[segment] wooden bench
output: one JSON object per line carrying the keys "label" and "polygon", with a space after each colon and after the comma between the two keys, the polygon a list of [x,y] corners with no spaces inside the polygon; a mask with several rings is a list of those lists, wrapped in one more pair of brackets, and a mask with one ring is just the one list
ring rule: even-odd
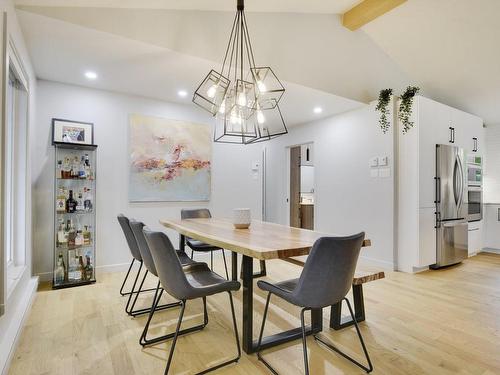
{"label": "wooden bench", "polygon": [[[372,281],[385,278],[385,274],[383,271],[377,272],[360,272],[356,271],[353,281],[352,286],[353,291],[354,313],[357,323],[365,321],[365,313],[363,293],[363,284]],[[341,302],[331,306],[330,327],[336,330],[339,330],[354,325],[354,322],[350,316],[346,317],[342,317],[342,302]],[[296,258],[285,258],[284,261],[303,267],[305,262]]]}

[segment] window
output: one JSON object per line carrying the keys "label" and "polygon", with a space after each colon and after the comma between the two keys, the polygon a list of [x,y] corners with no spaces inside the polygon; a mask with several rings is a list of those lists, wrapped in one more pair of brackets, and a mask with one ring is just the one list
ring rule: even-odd
{"label": "window", "polygon": [[4,159],[3,171],[4,171],[3,221],[5,260],[7,267],[7,298],[25,269],[26,261],[27,234],[29,230],[27,226],[27,176],[28,128],[27,124],[28,114],[28,92],[24,72],[16,56],[15,50],[11,44],[8,49],[9,73],[5,88]]}

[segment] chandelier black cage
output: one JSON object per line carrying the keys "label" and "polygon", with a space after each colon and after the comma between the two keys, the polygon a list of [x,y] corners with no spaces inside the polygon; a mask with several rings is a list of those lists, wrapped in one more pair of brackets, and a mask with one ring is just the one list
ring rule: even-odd
{"label": "chandelier black cage", "polygon": [[247,144],[268,140],[288,132],[284,119],[278,105],[285,90],[282,84],[270,67],[257,67],[255,61],[244,10],[244,0],[237,0],[237,8],[220,73],[212,69],[198,87],[193,96],[193,102],[216,117],[214,136],[214,142]]}

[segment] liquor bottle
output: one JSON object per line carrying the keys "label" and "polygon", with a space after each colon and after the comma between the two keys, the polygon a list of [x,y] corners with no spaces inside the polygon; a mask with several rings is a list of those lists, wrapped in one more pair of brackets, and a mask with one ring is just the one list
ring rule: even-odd
{"label": "liquor bottle", "polygon": [[65,157],[64,160],[64,162],[62,170],[62,177],[63,179],[67,179],[71,178],[71,170],[70,159],[69,157]]}
{"label": "liquor bottle", "polygon": [[84,226],[83,235],[84,245],[90,245],[91,241],[91,234],[87,225]]}
{"label": "liquor bottle", "polygon": [[72,166],[71,171],[72,171],[71,176],[73,178],[78,178],[79,170],[79,161],[78,156],[75,155],[72,162]]}
{"label": "liquor bottle", "polygon": [[82,179],[86,179],[85,161],[85,158],[82,154],[79,166],[79,169],[78,178]]}
{"label": "liquor bottle", "polygon": [[76,210],[77,201],[73,198],[73,190],[69,190],[69,196],[67,200],[66,201],[66,212],[70,213],[74,213]]}
{"label": "liquor bottle", "polygon": [[90,164],[89,155],[87,154],[85,154],[85,159],[84,163],[85,167],[86,177],[88,179],[92,179],[91,176],[91,168]]}
{"label": "liquor bottle", "polygon": [[75,246],[76,234],[75,228],[72,221],[70,221],[68,232],[68,247],[73,247]]}
{"label": "liquor bottle", "polygon": [[93,207],[92,200],[93,199],[90,188],[86,188],[84,189],[85,193],[84,202],[84,207],[85,211],[91,211]]}
{"label": "liquor bottle", "polygon": [[56,198],[56,209],[57,213],[62,213],[66,212],[66,198],[64,190],[64,187],[59,187],[58,190],[58,194]]}
{"label": "liquor bottle", "polygon": [[85,280],[89,281],[92,280],[93,276],[93,266],[91,262],[91,259],[89,255],[86,255],[86,259],[85,274]]}
{"label": "liquor bottle", "polygon": [[78,246],[82,246],[84,244],[84,240],[83,235],[81,230],[77,230],[75,240],[75,245]]}
{"label": "liquor bottle", "polygon": [[57,265],[55,271],[55,282],[56,284],[60,284],[64,282],[66,277],[66,270],[62,253],[61,251],[58,256]]}
{"label": "liquor bottle", "polygon": [[76,200],[77,201],[76,210],[77,211],[84,211],[85,207],[84,206],[83,194],[81,190],[78,192],[78,196]]}
{"label": "liquor bottle", "polygon": [[57,179],[61,179],[62,177],[62,168],[63,170],[62,160],[58,160],[57,162],[56,177]]}
{"label": "liquor bottle", "polygon": [[77,270],[75,276],[76,280],[84,280],[85,274],[85,267],[83,261],[83,257],[80,255],[77,260],[78,260]]}
{"label": "liquor bottle", "polygon": [[75,250],[69,250],[68,253],[68,273],[67,277],[68,281],[75,281],[75,273],[77,265],[76,261],[77,259]]}
{"label": "liquor bottle", "polygon": [[65,230],[64,222],[65,221],[61,220],[58,230],[57,238],[58,246],[65,247],[63,246],[67,246],[68,242],[68,236],[66,231]]}

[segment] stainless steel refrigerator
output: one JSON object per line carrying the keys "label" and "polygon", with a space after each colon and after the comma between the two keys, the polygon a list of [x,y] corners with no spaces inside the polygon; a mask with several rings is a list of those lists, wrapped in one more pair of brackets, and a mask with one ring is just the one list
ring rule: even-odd
{"label": "stainless steel refrigerator", "polygon": [[467,217],[468,213],[467,204],[467,172],[464,150],[455,146],[443,145],[436,145],[436,176],[435,180],[436,188],[436,240],[437,262],[431,268],[438,268],[458,263],[468,257],[468,222]]}

